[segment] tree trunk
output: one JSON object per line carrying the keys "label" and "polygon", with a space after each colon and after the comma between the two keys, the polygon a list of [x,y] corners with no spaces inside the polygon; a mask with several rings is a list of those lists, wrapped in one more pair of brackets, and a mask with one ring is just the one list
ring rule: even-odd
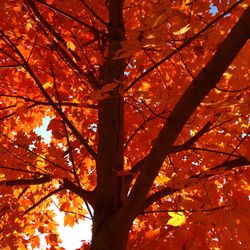
{"label": "tree trunk", "polygon": [[125,38],[124,32],[123,11],[123,0],[108,0],[107,4],[109,12],[109,17],[107,43],[107,57],[103,66],[103,85],[114,83],[118,85],[110,93],[109,98],[99,101],[98,114],[99,121],[98,128],[98,150],[96,166],[97,174],[96,199],[94,209],[92,247],[91,249],[125,249],[126,240],[129,228],[125,230],[118,230],[124,227],[121,222],[115,223],[114,218],[122,206],[124,198],[123,189],[123,182],[122,177],[117,174],[119,171],[123,171],[124,165],[124,138],[124,99],[120,92],[120,88],[122,88],[122,82],[124,77],[125,59],[113,59],[117,50],[121,49],[121,43]]}
{"label": "tree trunk", "polygon": [[121,220],[117,220],[115,216],[111,216],[111,217],[103,222],[98,231],[97,231],[93,234],[91,246],[91,250],[125,250],[127,245],[128,231],[129,233],[130,224],[121,222]]}

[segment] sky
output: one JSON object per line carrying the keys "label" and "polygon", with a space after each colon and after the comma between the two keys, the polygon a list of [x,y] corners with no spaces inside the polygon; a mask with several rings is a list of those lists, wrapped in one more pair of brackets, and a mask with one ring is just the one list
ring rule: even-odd
{"label": "sky", "polygon": [[[79,220],[79,224],[76,224],[72,229],[68,226],[64,227],[63,223],[64,219],[64,214],[61,212],[55,207],[56,216],[55,220],[60,225],[57,227],[61,240],[62,238],[62,243],[59,245],[67,250],[74,250],[81,247],[82,245],[82,240],[86,241],[90,241],[91,239],[91,230],[92,222],[88,219],[84,220]],[[33,249],[36,250],[41,250],[46,249],[47,245],[45,240],[44,237],[46,235],[41,236],[40,248],[38,249]],[[27,250],[33,250],[31,248]]]}
{"label": "sky", "polygon": [[[91,239],[91,230],[92,224],[91,220],[87,219],[83,220],[79,220],[79,224],[76,224],[72,229],[68,226],[64,227],[64,213],[59,211],[57,207],[53,204],[51,205],[54,210],[56,214],[56,218],[55,219],[58,224],[59,224],[58,229],[59,235],[63,242],[59,245],[67,250],[74,250],[81,247],[82,243],[81,240],[90,241]],[[45,117],[41,126],[35,129],[36,134],[40,135],[44,140],[45,142],[49,144],[52,136],[51,131],[47,131],[47,128],[49,123],[51,119],[50,117]],[[46,247],[46,242],[42,236],[41,239],[41,247],[39,250],[45,249]]]}
{"label": "sky", "polygon": [[64,213],[60,212],[55,206],[54,208],[57,215],[56,220],[59,225],[58,230],[60,237],[61,238],[63,242],[61,245],[63,247],[67,250],[74,250],[81,247],[82,243],[81,240],[90,241],[91,239],[91,233],[92,221],[88,219],[83,220],[79,220],[79,224],[77,224],[72,228],[68,226],[64,227],[63,223],[64,221]]}

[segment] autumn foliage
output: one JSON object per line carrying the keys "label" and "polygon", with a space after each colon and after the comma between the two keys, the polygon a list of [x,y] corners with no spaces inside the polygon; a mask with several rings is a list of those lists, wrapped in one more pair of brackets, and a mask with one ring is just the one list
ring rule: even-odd
{"label": "autumn foliage", "polygon": [[57,223],[54,219],[59,210],[64,214],[64,225],[73,227],[80,220],[89,218],[93,222],[91,247],[84,241],[81,249],[106,250],[142,249],[169,250],[197,250],[204,249],[231,250],[244,250],[250,248],[250,208],[249,204],[250,190],[250,143],[249,139],[250,127],[250,79],[250,12],[249,1],[234,1],[150,0],[146,1],[118,0],[0,0],[0,7],[0,239],[0,249],[10,250],[41,249],[41,237],[45,238],[47,249],[62,249],[60,236],[57,231]]}

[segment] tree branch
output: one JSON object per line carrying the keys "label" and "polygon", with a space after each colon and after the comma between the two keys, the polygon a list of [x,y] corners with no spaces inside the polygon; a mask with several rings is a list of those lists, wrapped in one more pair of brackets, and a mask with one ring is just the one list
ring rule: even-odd
{"label": "tree branch", "polygon": [[228,161],[230,160],[228,160],[224,162],[223,163],[211,168],[210,170],[215,170],[223,168],[225,168],[225,170],[230,170],[236,167],[249,165],[250,163],[245,157],[239,157],[239,158]]}
{"label": "tree branch", "polygon": [[[173,147],[170,153],[174,153],[190,149],[191,146],[203,136],[206,132],[210,130],[211,129],[209,129],[212,123],[210,122],[208,122],[205,126],[186,142],[180,145],[174,146]],[[145,157],[135,164],[129,172],[135,175],[127,175],[125,178],[125,185],[126,189],[124,190],[128,191],[129,188],[131,183],[134,178],[136,173],[137,173],[141,170],[144,165],[146,161],[147,156]]]}
{"label": "tree branch", "polygon": [[238,154],[234,154],[231,152],[224,152],[219,150],[206,148],[193,147],[191,146],[187,149],[191,150],[210,152],[212,153],[224,155],[237,157],[239,156]]}
{"label": "tree branch", "polygon": [[[91,78],[87,75],[89,74],[84,73],[80,66],[75,62],[80,61],[81,61],[80,57],[72,50],[71,49],[67,47],[67,43],[44,18],[40,13],[36,7],[32,0],[26,0],[31,9],[35,15],[47,30],[52,34],[53,38],[51,42],[57,49],[65,60],[80,76],[84,76],[89,82],[89,83],[94,89],[98,89],[100,88],[99,83],[97,79],[93,77]],[[68,54],[69,51],[75,60],[72,59]]]}
{"label": "tree branch", "polygon": [[28,179],[20,179],[10,180],[0,181],[0,185],[12,186],[23,185],[36,185],[43,184],[48,182],[52,179],[50,175],[44,175],[44,176],[40,178]]}
{"label": "tree branch", "polygon": [[119,91],[119,86],[122,87],[124,78],[124,72],[126,64],[124,59],[113,59],[114,55],[121,47],[121,41],[125,40],[125,29],[123,15],[123,0],[109,0],[107,3],[109,15],[109,28],[108,42],[106,46],[107,54],[103,68],[103,84],[105,85],[116,81],[120,82],[114,92],[115,97],[106,99],[99,102],[98,119],[98,152],[96,168],[97,176],[95,211],[93,227],[93,247],[95,244],[95,236],[100,229],[100,228],[104,226],[103,222],[115,211],[119,209],[125,197],[123,190],[123,184],[122,177],[117,175],[117,171],[123,171],[124,165],[124,98]]}
{"label": "tree branch", "polygon": [[250,5],[245,11],[239,20],[231,30],[226,39],[222,42],[217,51],[207,64],[192,82],[176,105],[160,132],[148,156],[144,166],[132,189],[124,206],[121,211],[121,215],[125,221],[134,219],[137,215],[143,205],[144,199],[159,171],[162,164],[166,157],[172,150],[174,142],[190,117],[202,101],[216,84],[220,79],[222,75],[231,63],[248,40],[250,36]]}
{"label": "tree branch", "polygon": [[[32,99],[27,97],[14,95],[6,94],[0,94],[1,97],[7,97],[19,99],[24,100],[26,102],[31,102],[35,104],[33,105],[40,105],[47,106],[51,106],[52,104],[48,102],[44,101],[40,101]],[[62,101],[60,104],[62,105],[60,106],[73,107],[86,108],[97,109],[97,105],[91,104],[86,104],[70,102]],[[14,107],[17,105],[15,104],[11,105],[13,106],[5,107],[6,108]],[[60,102],[55,102],[56,105],[59,105],[59,103]],[[2,111],[5,108],[1,108]]]}
{"label": "tree branch", "polygon": [[186,183],[183,183],[183,188],[176,188],[166,187],[147,197],[143,203],[142,208],[142,212],[144,210],[155,202],[166,196],[173,194],[179,191],[184,188],[191,187],[189,186],[197,185],[197,182],[190,182],[190,180],[194,179],[209,178],[218,174],[218,171],[213,171],[216,170],[225,170],[222,172],[229,170],[231,170],[235,168],[249,165],[250,163],[245,157],[239,157],[239,158],[232,160],[223,162],[223,163],[209,169],[201,173],[192,176],[187,179]]}
{"label": "tree branch", "polygon": [[[28,152],[38,157],[55,166],[67,172],[73,173],[72,172],[72,171],[52,161],[34,152],[27,147],[23,146],[22,144],[18,143],[14,140],[9,137],[1,132],[0,131],[0,135],[4,136],[6,138],[10,141],[15,145],[24,149]],[[23,161],[24,162],[28,164],[36,169],[40,169],[38,170],[43,171],[45,170],[42,170],[31,164],[23,160],[18,156],[8,151],[5,147],[1,146],[3,148],[8,152],[18,159]]]}
{"label": "tree branch", "polygon": [[42,198],[32,206],[23,213],[26,214],[30,212],[30,211],[34,209],[38,206],[44,201],[53,195],[65,189],[63,188],[65,187],[61,187],[52,191],[48,194]]}
{"label": "tree branch", "polygon": [[176,213],[181,212],[189,212],[187,213],[202,212],[206,213],[210,212],[210,213],[220,209],[228,208],[230,206],[226,204],[226,205],[215,207],[208,209],[174,209],[160,210],[144,211],[139,213],[142,214],[148,214],[157,213],[161,213],[176,212]]}
{"label": "tree branch", "polygon": [[53,202],[56,207],[60,212],[64,212],[66,215],[66,213],[69,214],[74,214],[74,215],[82,217],[87,219],[91,220],[93,219],[89,217],[82,214],[78,213],[68,210],[61,209],[55,202]]}
{"label": "tree branch", "polygon": [[184,143],[180,145],[174,146],[173,147],[171,151],[171,153],[174,153],[182,151],[188,149],[198,141],[204,134],[210,130],[210,127],[212,123],[210,121],[200,130],[192,137]]}
{"label": "tree branch", "polygon": [[47,29],[62,45],[65,49],[67,49],[77,62],[81,60],[77,54],[72,50],[69,48],[67,48],[67,46],[66,42],[56,31],[45,19],[41,14],[36,7],[35,2],[34,4],[33,0],[26,0],[30,8],[31,8],[33,12],[39,20]]}
{"label": "tree branch", "polygon": [[162,111],[158,114],[154,114],[153,116],[146,117],[148,118],[144,120],[133,132],[129,137],[124,145],[124,150],[127,147],[131,140],[135,137],[137,133],[145,127],[148,122],[154,120],[156,118],[158,118],[163,114],[167,112],[164,110]]}
{"label": "tree branch", "polygon": [[93,207],[95,202],[95,191],[89,191],[85,190],[80,187],[76,185],[68,179],[64,178],[63,181],[63,186],[64,188],[69,190],[82,198],[87,202]]}
{"label": "tree branch", "polygon": [[22,172],[35,175],[44,175],[44,173],[32,171],[31,170],[19,169],[13,167],[9,167],[1,165],[0,164],[0,169],[7,169],[13,171]]}

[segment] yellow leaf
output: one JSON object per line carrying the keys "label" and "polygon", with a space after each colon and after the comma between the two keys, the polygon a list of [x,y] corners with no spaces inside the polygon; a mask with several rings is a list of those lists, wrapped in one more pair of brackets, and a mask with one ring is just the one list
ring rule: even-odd
{"label": "yellow leaf", "polygon": [[26,28],[28,31],[33,27],[31,22],[29,22],[26,24]]}
{"label": "yellow leaf", "polygon": [[67,48],[72,49],[70,50],[75,51],[76,47],[73,42],[69,41],[66,43]]}
{"label": "yellow leaf", "polygon": [[151,85],[149,82],[143,81],[142,84],[142,86],[137,90],[142,91],[148,91],[150,89]]}
{"label": "yellow leaf", "polygon": [[185,1],[185,5],[189,5],[193,3],[193,1],[191,0],[185,0],[184,3]]}
{"label": "yellow leaf", "polygon": [[187,24],[187,25],[183,27],[178,30],[173,32],[174,35],[180,35],[184,34],[191,29],[190,24]]}
{"label": "yellow leaf", "polygon": [[223,75],[228,81],[232,76],[233,75],[227,72],[226,71]]}
{"label": "yellow leaf", "polygon": [[43,84],[43,88],[46,89],[50,87],[52,87],[52,83],[49,81]]}
{"label": "yellow leaf", "polygon": [[247,9],[248,7],[249,6],[245,3],[241,3],[240,5],[243,9]]}
{"label": "yellow leaf", "polygon": [[218,89],[214,89],[214,90],[216,94],[220,94],[222,91]]}
{"label": "yellow leaf", "polygon": [[181,212],[175,213],[177,212],[168,212],[168,214],[172,217],[167,223],[167,225],[171,225],[176,227],[179,226],[184,225],[186,223],[186,219],[185,215]]}

